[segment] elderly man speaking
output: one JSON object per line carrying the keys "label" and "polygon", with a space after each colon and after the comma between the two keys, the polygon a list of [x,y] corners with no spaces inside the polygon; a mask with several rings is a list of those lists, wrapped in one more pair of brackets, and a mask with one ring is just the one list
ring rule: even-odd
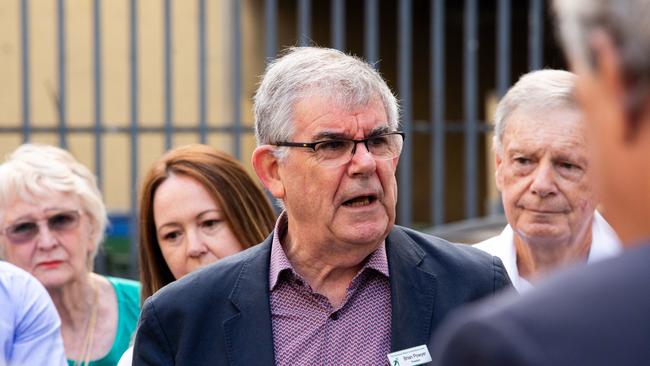
{"label": "elderly man speaking", "polygon": [[402,363],[400,357],[417,358],[424,363],[430,357],[425,345],[442,319],[458,306],[493,293],[510,283],[500,259],[470,247],[456,245],[394,225],[397,190],[395,171],[404,141],[398,126],[398,103],[384,81],[369,64],[335,50],[308,47],[294,48],[269,66],[254,99],[258,146],[252,157],[254,168],[264,185],[285,206],[272,235],[259,245],[192,274],[163,289],[145,303],[136,340],[134,356],[135,364],[240,365],[374,365]]}
{"label": "elderly man speaking", "polygon": [[501,234],[475,246],[497,256],[502,260],[515,287],[520,293],[528,290],[537,279],[552,271],[570,263],[594,261],[612,256],[620,251],[620,244],[612,228],[595,209],[598,202],[595,190],[588,146],[587,125],[574,97],[576,76],[568,71],[556,70],[542,70],[523,75],[497,105],[494,143],[496,164],[496,184],[501,193],[508,224]]}

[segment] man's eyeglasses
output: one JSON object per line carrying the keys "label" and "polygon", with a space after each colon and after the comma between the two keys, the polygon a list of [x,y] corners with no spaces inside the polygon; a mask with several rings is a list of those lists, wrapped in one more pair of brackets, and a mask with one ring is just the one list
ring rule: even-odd
{"label": "man's eyeglasses", "polygon": [[8,240],[14,244],[24,244],[30,242],[39,234],[40,230],[39,222],[40,223],[45,221],[50,231],[59,233],[74,229],[77,227],[80,221],[80,213],[77,211],[64,211],[53,214],[45,219],[28,221],[28,220],[19,222],[11,225],[0,231],[0,235],[6,236]]}
{"label": "man's eyeglasses", "polygon": [[359,140],[349,139],[334,139],[318,141],[309,143],[297,142],[278,142],[272,145],[276,146],[295,147],[300,147],[312,149],[320,163],[324,166],[334,167],[346,164],[350,161],[355,153],[358,144],[363,143],[372,156],[378,160],[388,160],[399,156],[402,150],[404,138],[404,133],[399,131],[380,134]]}

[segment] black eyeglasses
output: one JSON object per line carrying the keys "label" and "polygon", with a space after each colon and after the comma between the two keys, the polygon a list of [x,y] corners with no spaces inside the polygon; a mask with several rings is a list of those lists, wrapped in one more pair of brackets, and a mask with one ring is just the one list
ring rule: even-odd
{"label": "black eyeglasses", "polygon": [[346,164],[351,160],[356,151],[356,148],[359,143],[363,143],[366,148],[375,159],[382,160],[388,160],[399,156],[403,147],[404,133],[400,131],[394,131],[380,134],[363,139],[356,140],[352,139],[334,139],[318,141],[309,143],[297,142],[278,142],[271,145],[275,146],[294,147],[300,147],[312,149],[320,163],[325,166],[334,167]]}
{"label": "black eyeglasses", "polygon": [[11,225],[2,230],[0,234],[6,236],[8,240],[14,244],[24,244],[30,242],[39,234],[40,230],[39,223],[45,221],[50,231],[59,233],[74,229],[78,226],[80,219],[80,213],[77,211],[65,211],[55,213],[44,219],[40,220],[31,220],[21,221]]}

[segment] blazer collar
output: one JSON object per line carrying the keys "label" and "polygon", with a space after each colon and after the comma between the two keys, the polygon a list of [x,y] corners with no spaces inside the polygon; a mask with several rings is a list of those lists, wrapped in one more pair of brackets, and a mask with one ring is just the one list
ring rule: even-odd
{"label": "blazer collar", "polygon": [[[269,265],[272,236],[269,236],[265,241],[252,249],[243,263],[237,280],[228,298],[238,311],[222,323],[224,331],[229,362],[233,365],[260,364],[275,364],[269,298]],[[436,295],[436,276],[419,267],[426,255],[400,227],[394,226],[386,240],[386,248],[390,275],[392,311],[391,328],[391,350],[395,351],[429,343],[434,304]]]}
{"label": "blazer collar", "polygon": [[250,365],[254,364],[269,365],[275,364],[269,298],[269,265],[272,234],[265,241],[249,250],[249,254],[242,264],[238,278],[229,296],[229,300],[237,310],[234,314],[223,322],[223,329],[225,337],[229,363],[233,365]]}
{"label": "blazer collar", "polygon": [[392,312],[391,337],[391,351],[396,351],[421,345],[428,344],[431,333],[431,324],[436,293],[437,280],[435,275],[420,267],[426,255],[425,252],[411,239],[401,227],[395,226],[389,234],[386,240],[386,245],[390,275]]}

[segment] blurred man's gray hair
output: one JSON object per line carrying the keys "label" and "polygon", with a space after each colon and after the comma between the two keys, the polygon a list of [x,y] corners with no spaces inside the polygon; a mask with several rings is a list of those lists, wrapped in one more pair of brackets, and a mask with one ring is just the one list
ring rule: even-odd
{"label": "blurred man's gray hair", "polygon": [[290,141],[294,132],[294,121],[293,110],[296,103],[312,94],[331,98],[333,103],[350,108],[365,105],[378,98],[385,107],[389,127],[394,130],[398,128],[398,105],[395,97],[381,76],[371,65],[360,59],[334,49],[311,47],[294,47],[287,50],[286,54],[269,64],[254,98],[255,130],[258,145],[268,144],[284,141]]}
{"label": "blurred man's gray hair", "polygon": [[648,95],[650,84],[650,31],[650,1],[646,0],[554,0],[554,7],[561,38],[566,52],[574,62],[593,66],[594,56],[591,47],[592,37],[596,31],[601,31],[609,35],[618,51],[629,93],[627,103],[628,107],[635,109],[640,107]]}
{"label": "blurred man's gray hair", "polygon": [[573,110],[579,110],[574,94],[576,82],[576,74],[563,70],[546,69],[531,72],[524,75],[513,85],[498,103],[495,114],[495,133],[493,143],[494,150],[498,154],[502,153],[502,143],[508,120],[515,110],[522,110],[532,113],[542,113],[551,109],[559,108]]}

